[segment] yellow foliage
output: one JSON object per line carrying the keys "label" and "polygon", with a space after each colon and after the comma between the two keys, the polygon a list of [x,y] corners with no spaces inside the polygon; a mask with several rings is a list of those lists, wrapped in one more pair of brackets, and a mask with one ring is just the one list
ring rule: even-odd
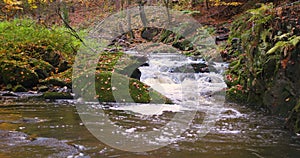
{"label": "yellow foliage", "polygon": [[6,5],[5,5],[3,10],[2,8],[2,11],[8,13],[12,11],[13,10],[23,10],[23,8],[19,6],[22,4],[22,1],[12,0],[3,0]]}
{"label": "yellow foliage", "polygon": [[28,0],[28,4],[30,4],[31,9],[36,9],[37,7],[37,5],[35,5],[36,1],[37,0]]}
{"label": "yellow foliage", "polygon": [[21,5],[22,3],[22,1],[12,0],[3,0],[4,2],[5,3],[9,5]]}
{"label": "yellow foliage", "polygon": [[[20,10],[24,9],[20,6],[24,3],[20,0],[3,0],[5,4],[8,4],[5,7],[7,8],[8,12],[12,10]],[[36,5],[37,1],[40,2],[44,3],[53,2],[53,0],[27,0],[27,2],[30,6],[31,9],[35,9],[39,6]]]}
{"label": "yellow foliage", "polygon": [[212,0],[210,1],[214,3],[211,5],[216,6],[237,6],[243,4],[240,2],[223,2],[220,0]]}

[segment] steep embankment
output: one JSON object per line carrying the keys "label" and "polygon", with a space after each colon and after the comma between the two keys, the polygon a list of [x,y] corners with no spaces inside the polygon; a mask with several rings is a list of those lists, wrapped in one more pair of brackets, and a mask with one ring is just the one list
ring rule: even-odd
{"label": "steep embankment", "polygon": [[273,113],[288,118],[287,126],[296,132],[300,132],[300,93],[299,89],[300,85],[300,23],[299,19],[300,11],[300,5],[295,4],[291,6],[284,6],[275,8],[271,5],[262,5],[260,8],[247,11],[246,13],[234,21],[232,25],[229,46],[222,54],[230,61],[230,65],[226,75],[228,88],[227,95],[229,99],[241,102],[246,102],[256,106],[263,107],[269,110]]}

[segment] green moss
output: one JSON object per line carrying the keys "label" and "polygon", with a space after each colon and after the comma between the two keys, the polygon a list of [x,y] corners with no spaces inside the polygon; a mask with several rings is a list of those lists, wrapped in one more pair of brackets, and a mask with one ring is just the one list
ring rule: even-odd
{"label": "green moss", "polygon": [[5,90],[10,91],[12,90],[13,86],[11,84],[7,84],[5,88]]}
{"label": "green moss", "polygon": [[41,84],[46,85],[50,85],[63,87],[66,86],[70,88],[71,87],[71,83],[68,83],[58,78],[49,78],[51,79],[47,79],[42,82],[41,83]]}
{"label": "green moss", "polygon": [[37,74],[39,78],[40,79],[44,79],[50,76],[55,73],[55,67],[52,66],[52,65],[45,61],[36,59],[34,58],[29,58],[28,61],[28,63]]}
{"label": "green moss", "polygon": [[[286,118],[289,115],[288,127],[296,132],[300,132],[300,116],[299,109],[300,105],[296,103],[300,96],[299,88],[300,84],[299,79],[300,53],[300,30],[297,26],[297,20],[299,10],[292,6],[282,8],[282,14],[271,5],[262,5],[260,8],[247,11],[247,12],[232,23],[229,47],[227,51],[232,58],[229,65],[229,68],[226,72],[226,82],[228,86],[227,94],[227,98],[234,101],[245,102],[249,104],[258,106],[266,109],[272,113]],[[237,38],[233,41],[241,41],[236,43],[230,40]]]}
{"label": "green moss", "polygon": [[47,28],[42,25],[38,25],[35,21],[27,19],[19,20],[21,19],[17,19],[13,21],[5,21],[0,23],[0,37],[2,37],[0,41],[0,48],[8,50],[15,50],[19,49],[30,56],[34,55],[38,57],[41,50],[48,50],[46,51],[56,50],[66,54],[65,59],[69,56],[75,54],[73,49],[79,46],[79,42],[76,42],[75,38],[66,33],[67,29],[60,27],[56,27],[54,26],[51,30]]}
{"label": "green moss", "polygon": [[[35,21],[26,19],[21,20],[17,19],[12,21],[5,21],[0,23],[0,74],[1,72],[0,83],[5,86],[9,84],[13,86],[19,84],[27,88],[31,89],[38,84],[41,79],[46,79],[62,71],[68,70],[73,63],[76,51],[80,45],[80,41],[66,32],[68,31],[66,28],[54,26],[50,29],[36,23]],[[69,79],[62,80],[62,82],[69,81],[68,84],[70,86],[71,79],[70,74]],[[67,85],[65,84],[59,83],[59,85]]]}
{"label": "green moss", "polygon": [[50,100],[59,99],[73,99],[73,96],[69,93],[52,92],[45,92],[42,96],[42,98],[47,99],[52,99]]}
{"label": "green moss", "polygon": [[[165,97],[157,92],[151,89],[150,87],[135,79],[132,79],[122,75],[114,73],[112,77],[112,73],[102,73],[96,75],[96,86],[95,84],[97,96],[100,102],[105,102],[110,101],[114,102],[117,97],[117,101],[122,102],[132,102],[132,101],[136,103],[150,103],[148,102],[157,103],[170,103],[170,100]],[[111,83],[111,79],[113,76],[115,80],[114,83],[117,85],[112,85]],[[129,85],[125,85],[127,84],[129,80]]]}
{"label": "green moss", "polygon": [[300,133],[300,99],[294,108],[293,108],[292,112],[291,112],[287,122],[287,126],[296,133]]}
{"label": "green moss", "polygon": [[[123,60],[128,58],[129,57],[127,55],[122,52],[102,52],[99,57],[99,62],[96,69],[100,71],[113,71],[116,65],[116,63],[122,63],[127,64],[126,61]],[[121,58],[123,56],[127,56],[127,57]]]}
{"label": "green moss", "polygon": [[9,61],[3,60],[5,61],[0,61],[0,72],[2,76],[2,80],[5,85],[12,84],[10,85],[15,85],[20,84],[25,87],[29,88],[34,86],[37,85],[38,81],[38,76],[34,71],[29,68],[27,68],[27,65],[23,63],[18,63],[18,61]]}
{"label": "green moss", "polygon": [[63,72],[56,74],[52,74],[54,75],[50,76],[47,78],[41,81],[41,84],[47,85],[48,84],[52,84],[58,86],[66,86],[71,87],[72,81],[72,70],[74,69],[70,68],[69,69]]}
{"label": "green moss", "polygon": [[152,89],[147,85],[144,84],[138,80],[130,78],[120,74],[108,72],[104,72],[100,73],[95,73],[95,86],[96,96],[91,96],[93,93],[89,90],[93,91],[90,88],[91,84],[88,83],[90,75],[84,75],[79,77],[74,80],[73,87],[76,89],[81,90],[81,95],[88,98],[92,97],[96,98],[101,102],[124,102],[147,103],[171,103],[171,101],[156,91]]}
{"label": "green moss", "polygon": [[26,88],[21,85],[18,85],[14,87],[13,90],[15,92],[25,92],[28,90]]}

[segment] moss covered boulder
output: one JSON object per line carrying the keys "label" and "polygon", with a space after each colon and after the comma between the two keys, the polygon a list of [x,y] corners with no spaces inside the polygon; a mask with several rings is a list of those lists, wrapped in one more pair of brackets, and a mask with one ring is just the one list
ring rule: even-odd
{"label": "moss covered boulder", "polygon": [[292,130],[296,133],[300,133],[300,99],[297,104],[293,109],[287,122],[287,127],[290,129],[294,129]]}
{"label": "moss covered boulder", "polygon": [[13,85],[17,85],[19,84],[25,87],[29,88],[37,85],[38,83],[38,76],[34,71],[27,67],[27,65],[23,65],[23,63],[19,63],[18,61],[0,61],[0,67],[1,79],[2,83],[6,85],[10,84]]}
{"label": "moss covered boulder", "polygon": [[34,58],[28,58],[28,66],[29,64],[37,75],[38,75],[39,79],[44,79],[50,76],[55,73],[55,67],[53,66],[49,63],[45,61],[36,59]]}
{"label": "moss covered boulder", "polygon": [[73,99],[73,97],[70,93],[64,92],[45,92],[41,97],[41,98],[46,99],[54,100],[59,99]]}
{"label": "moss covered boulder", "polygon": [[[73,86],[74,89],[82,92],[78,92],[76,97],[90,98],[92,97],[97,99],[101,102],[124,102],[147,103],[171,103],[171,101],[167,98],[143,83],[138,80],[127,77],[127,76],[116,73],[108,72],[95,73],[95,89],[90,89],[92,85],[88,82],[90,75],[83,75],[78,77],[74,79]],[[92,95],[95,94],[95,96]]]}
{"label": "moss covered boulder", "polygon": [[[66,29],[62,27],[53,27],[51,30],[31,20],[25,19],[22,20],[18,19],[11,21],[5,21],[0,23],[0,74],[1,72],[0,83],[1,88],[5,90],[7,89],[12,90],[12,87],[19,85],[23,86],[29,91],[42,84],[47,84],[48,83],[43,81],[59,73],[66,71],[71,67],[77,48],[81,44],[73,37],[66,33]],[[61,84],[60,85],[64,86],[67,84]]]}

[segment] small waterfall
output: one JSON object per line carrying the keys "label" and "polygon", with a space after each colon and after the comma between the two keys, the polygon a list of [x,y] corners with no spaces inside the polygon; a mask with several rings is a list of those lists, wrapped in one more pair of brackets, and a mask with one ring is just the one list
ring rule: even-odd
{"label": "small waterfall", "polygon": [[141,81],[149,85],[154,89],[173,100],[176,104],[186,104],[187,102],[194,105],[200,101],[200,104],[206,104],[212,100],[211,96],[216,93],[224,91],[226,85],[223,79],[222,72],[226,65],[221,63],[212,63],[215,72],[205,73],[194,73],[191,64],[207,64],[204,60],[200,59],[194,59],[177,54],[172,54],[163,53],[159,54],[153,54],[149,56],[149,67],[141,67],[139,68],[142,73]]}

